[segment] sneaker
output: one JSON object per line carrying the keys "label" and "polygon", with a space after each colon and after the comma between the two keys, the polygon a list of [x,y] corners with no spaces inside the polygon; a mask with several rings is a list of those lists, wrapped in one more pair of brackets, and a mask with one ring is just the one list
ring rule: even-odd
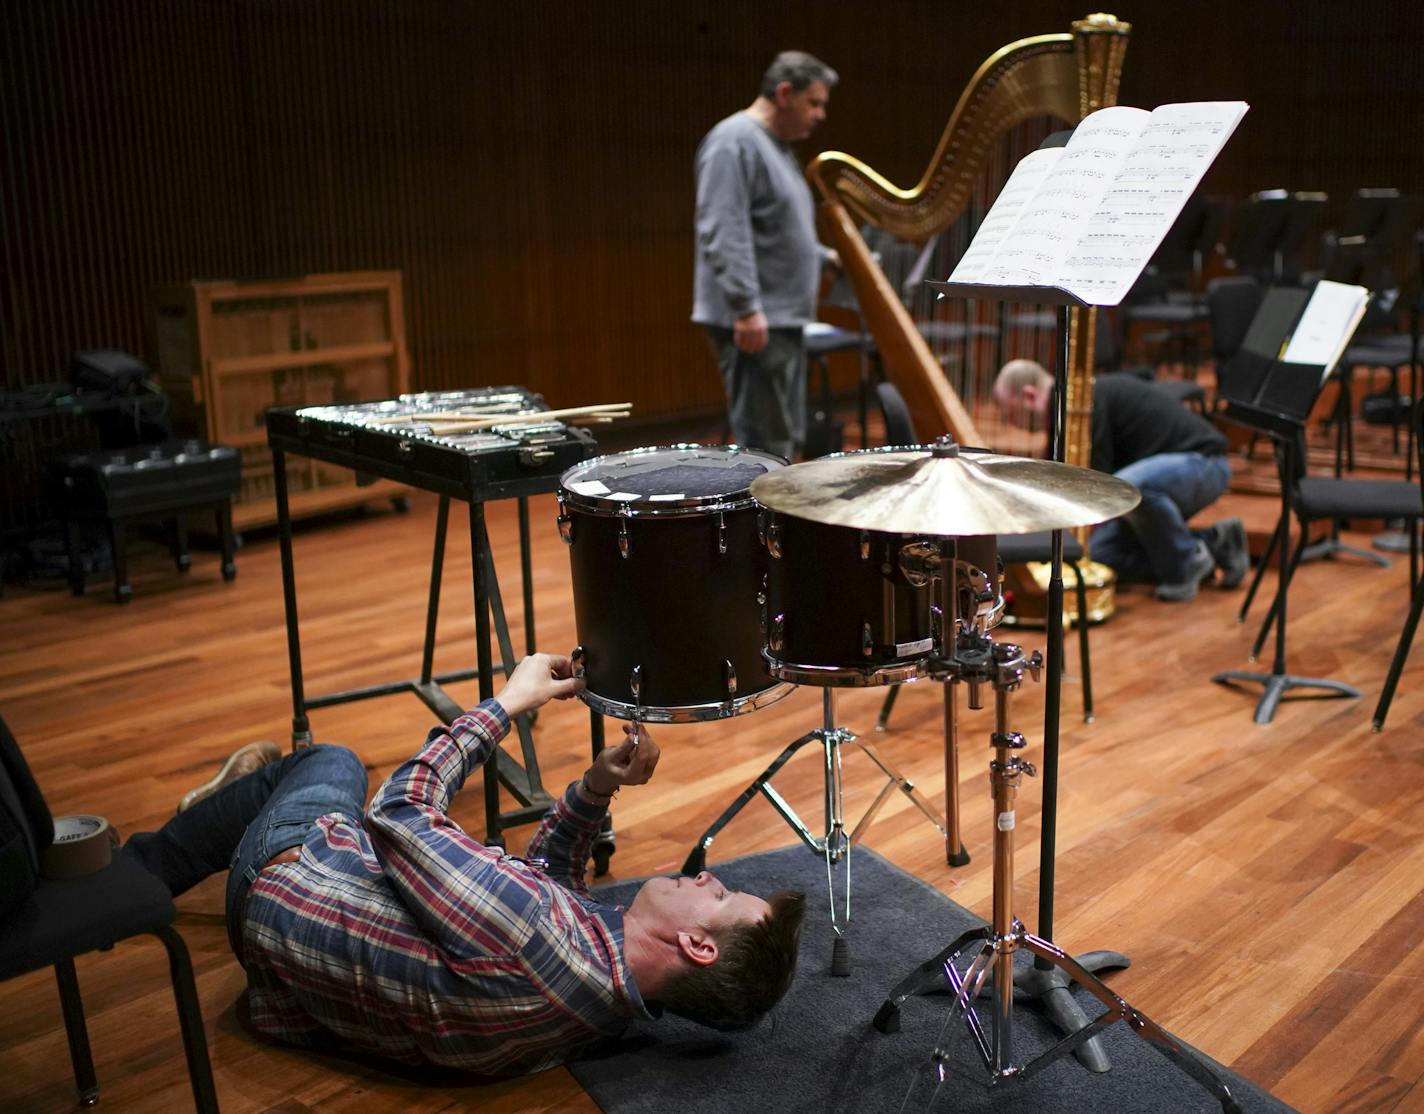
{"label": "sneaker", "polygon": [[1222,575],[1217,585],[1224,589],[1235,588],[1242,582],[1250,568],[1250,555],[1243,521],[1239,518],[1231,518],[1217,523],[1202,532],[1200,536],[1212,554]]}
{"label": "sneaker", "polygon": [[275,742],[261,741],[246,745],[231,754],[214,777],[186,793],[179,802],[177,810],[181,814],[227,785],[267,765],[278,761],[282,758],[281,750]]}
{"label": "sneaker", "polygon": [[1189,564],[1186,577],[1180,582],[1158,584],[1153,593],[1157,599],[1169,602],[1186,602],[1195,598],[1200,582],[1211,575],[1216,567],[1216,561],[1206,544],[1199,541],[1198,551]]}

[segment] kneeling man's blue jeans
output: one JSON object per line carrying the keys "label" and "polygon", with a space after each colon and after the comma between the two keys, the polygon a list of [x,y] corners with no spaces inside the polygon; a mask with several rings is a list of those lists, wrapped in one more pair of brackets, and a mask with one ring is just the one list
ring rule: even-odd
{"label": "kneeling man's blue jeans", "polygon": [[1174,584],[1185,581],[1200,543],[1187,526],[1187,520],[1220,498],[1230,484],[1231,470],[1227,456],[1195,453],[1168,453],[1145,458],[1117,471],[1116,476],[1137,486],[1142,494],[1142,502],[1130,513],[1097,527],[1091,538],[1091,557],[1113,568],[1122,579]]}
{"label": "kneeling man's blue jeans", "polygon": [[233,782],[173,818],[156,833],[135,833],[123,850],[164,881],[174,897],[211,875],[228,869],[226,904],[229,939],[235,954],[240,955],[240,914],[248,889],[260,869],[274,856],[302,843],[315,820],[332,812],[360,821],[369,791],[366,771],[358,757],[348,748],[326,744],[306,747]]}

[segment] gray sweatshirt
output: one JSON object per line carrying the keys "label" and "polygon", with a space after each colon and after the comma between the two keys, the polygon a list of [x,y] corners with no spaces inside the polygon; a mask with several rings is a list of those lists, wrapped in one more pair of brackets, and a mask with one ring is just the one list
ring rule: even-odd
{"label": "gray sweatshirt", "polygon": [[735,318],[760,310],[767,316],[769,327],[796,327],[815,320],[816,299],[824,250],[816,240],[813,197],[802,170],[789,146],[777,139],[744,110],[721,121],[705,136],[695,158],[697,247],[692,321],[731,328]]}

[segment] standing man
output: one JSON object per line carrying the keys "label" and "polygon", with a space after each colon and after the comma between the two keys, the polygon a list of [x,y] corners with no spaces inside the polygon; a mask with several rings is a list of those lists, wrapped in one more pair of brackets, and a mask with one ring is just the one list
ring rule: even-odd
{"label": "standing man", "polygon": [[704,137],[695,160],[697,249],[692,320],[707,328],[724,382],[735,442],[791,458],[805,436],[806,358],[802,328],[814,319],[822,265],[839,266],[834,252],[817,242],[812,194],[790,145],[808,138],[825,116],[831,90],[839,80],[835,71],[807,53],[789,50],[778,55],[763,76],[759,95],[750,107],[721,121]]}
{"label": "standing man", "polygon": [[[1154,596],[1170,603],[1195,599],[1199,584],[1221,570],[1220,587],[1237,587],[1249,569],[1249,554],[1243,520],[1231,517],[1206,528],[1191,529],[1187,521],[1220,498],[1229,486],[1231,475],[1226,438],[1212,423],[1190,411],[1154,383],[1121,373],[1097,376],[1093,392],[1091,468],[1117,476],[1141,489],[1141,503],[1127,514],[1099,526],[1092,534],[1092,557],[1114,569],[1123,580],[1155,583]],[[1019,358],[1006,364],[996,379],[994,397],[1006,419],[1018,426],[1046,425],[1053,404],[1054,378],[1039,363]]]}

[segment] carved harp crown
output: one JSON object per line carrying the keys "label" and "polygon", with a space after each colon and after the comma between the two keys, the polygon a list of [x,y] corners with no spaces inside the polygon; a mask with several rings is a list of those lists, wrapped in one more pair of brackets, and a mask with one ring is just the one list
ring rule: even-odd
{"label": "carved harp crown", "polygon": [[[900,189],[858,159],[840,152],[825,152],[812,161],[806,173],[822,200],[822,213],[878,346],[886,372],[905,397],[922,438],[950,431],[960,443],[983,444],[964,401],[954,392],[939,363],[871,253],[857,226],[871,224],[902,240],[922,243],[949,227],[964,211],[991,159],[997,142],[1011,129],[1027,120],[1051,115],[1073,125],[1090,112],[1115,104],[1130,25],[1100,12],[1073,23],[1071,33],[1029,37],[1002,48],[985,61],[959,99],[925,173],[913,189]],[[1069,415],[1091,407],[1092,316],[1075,309],[1071,329]],[[1070,423],[1067,440],[1071,460],[1074,439]]]}

